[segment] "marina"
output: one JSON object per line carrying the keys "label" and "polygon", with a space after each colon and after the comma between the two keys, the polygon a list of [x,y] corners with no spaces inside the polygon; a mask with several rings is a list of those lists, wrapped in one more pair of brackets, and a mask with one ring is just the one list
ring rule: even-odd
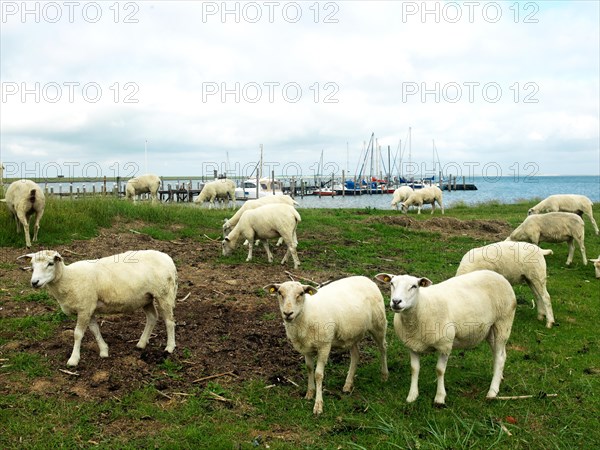
{"label": "marina", "polygon": [[[600,202],[600,176],[535,176],[523,177],[505,176],[503,177],[471,177],[465,179],[466,189],[462,189],[462,178],[450,190],[444,185],[444,202],[448,207],[458,203],[468,205],[489,202],[512,203],[530,199],[540,199],[556,193],[569,193],[585,195],[595,202]],[[311,178],[310,182],[306,179],[282,179],[282,192],[293,196],[302,208],[362,208],[369,207],[383,209],[389,209],[392,194],[375,189],[363,189],[353,188],[351,183],[346,184],[345,188],[339,191],[335,190],[336,195],[323,195],[324,191],[319,192],[320,185]],[[124,197],[125,181],[120,179],[108,178],[99,180],[64,182],[46,182],[42,180],[36,180],[47,195],[65,199],[107,195]],[[199,194],[204,183],[211,180],[198,177],[182,177],[178,179],[164,179],[159,194],[160,201],[164,203],[189,203]],[[478,190],[468,190],[470,185],[476,186]],[[238,200],[238,206],[243,203]]]}

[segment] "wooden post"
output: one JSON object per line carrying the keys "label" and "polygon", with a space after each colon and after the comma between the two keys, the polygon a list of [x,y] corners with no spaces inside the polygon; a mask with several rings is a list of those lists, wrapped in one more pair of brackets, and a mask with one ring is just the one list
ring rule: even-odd
{"label": "wooden post", "polygon": [[342,197],[345,197],[345,170],[342,170]]}
{"label": "wooden post", "polygon": [[466,182],[464,174],[463,176],[463,191],[467,190],[466,189]]}
{"label": "wooden post", "polygon": [[272,170],[271,173],[271,181],[272,193],[275,194],[275,181],[274,170]]}
{"label": "wooden post", "polygon": [[290,194],[292,198],[295,198],[295,188],[296,190],[295,176],[293,176],[290,185]]}

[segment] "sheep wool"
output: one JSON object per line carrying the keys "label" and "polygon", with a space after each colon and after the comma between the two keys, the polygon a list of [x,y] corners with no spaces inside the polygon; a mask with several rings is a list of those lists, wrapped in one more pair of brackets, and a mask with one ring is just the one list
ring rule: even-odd
{"label": "sheep wool", "polygon": [[375,283],[364,276],[354,276],[335,281],[319,289],[293,281],[265,286],[267,292],[277,297],[287,336],[296,350],[304,355],[308,374],[308,385],[306,399],[316,398],[312,413],[320,415],[323,411],[322,386],[324,375],[324,368],[332,348],[350,350],[350,366],[343,389],[344,392],[351,392],[359,357],[358,344],[367,333],[371,335],[379,349],[381,357],[381,377],[384,382],[388,378],[386,333],[387,323],[382,295]]}
{"label": "sheep wool", "polygon": [[140,309],[144,310],[147,320],[143,333],[137,344],[137,348],[145,348],[156,323],[159,315],[164,319],[167,331],[167,341],[166,352],[173,353],[175,346],[175,323],[173,312],[177,290],[177,270],[172,260],[167,254],[153,250],[130,251],[95,260],[85,260],[66,265],[58,252],[49,249],[21,256],[30,258],[33,271],[30,284],[36,289],[46,287],[48,291],[58,302],[64,313],[77,315],[77,322],[74,334],[74,344],[72,353],[67,363],[68,366],[77,366],[79,362],[81,341],[85,331],[89,327],[98,344],[101,357],[108,357],[108,346],[103,339],[96,318],[96,314],[130,313]]}
{"label": "sheep wool", "polygon": [[510,283],[498,273],[487,270],[481,270],[452,278],[436,285],[426,278],[420,278],[408,275],[377,274],[376,279],[391,286],[390,308],[394,311],[394,329],[399,338],[410,351],[411,381],[407,402],[414,402],[418,396],[418,381],[420,366],[420,355],[432,351],[438,351],[438,361],[436,366],[437,380],[437,387],[434,404],[445,404],[446,393],[444,381],[444,376],[448,359],[453,348],[473,348],[486,338],[490,345],[493,355],[493,377],[486,397],[492,398],[497,396],[502,378],[506,357],[506,343],[510,335],[516,308],[516,297]]}
{"label": "sheep wool", "polygon": [[36,215],[34,226],[33,242],[37,241],[40,226],[40,222],[45,210],[45,197],[43,192],[39,185],[30,180],[25,179],[12,182],[6,191],[5,200],[10,213],[15,217],[18,234],[21,231],[21,227],[23,227],[26,244],[27,249],[31,247],[30,226],[29,222],[32,215]]}

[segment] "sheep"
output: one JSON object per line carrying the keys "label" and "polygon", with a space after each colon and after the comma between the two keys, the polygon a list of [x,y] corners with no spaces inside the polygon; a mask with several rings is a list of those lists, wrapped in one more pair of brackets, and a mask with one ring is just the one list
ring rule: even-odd
{"label": "sheep", "polygon": [[544,250],[534,244],[522,242],[503,241],[472,249],[464,255],[456,272],[457,276],[477,270],[486,269],[494,271],[502,275],[513,285],[526,282],[533,292],[536,300],[538,320],[546,319],[546,327],[551,328],[555,322],[549,293],[546,288],[546,262],[544,256],[553,254],[552,250]]}
{"label": "sheep", "polygon": [[45,197],[43,192],[39,185],[30,180],[23,179],[11,183],[6,192],[5,199],[4,199],[10,212],[15,217],[18,234],[23,226],[27,249],[31,247],[30,228],[29,221],[32,215],[36,215],[34,226],[33,242],[37,241],[40,224],[41,219],[44,213],[45,205]]}
{"label": "sheep", "polygon": [[552,212],[544,214],[528,216],[510,235],[506,240],[509,241],[520,241],[529,242],[537,245],[541,242],[568,242],[569,250],[566,264],[570,265],[572,261],[574,252],[574,241],[578,243],[583,259],[583,265],[587,264],[584,241],[585,234],[584,223],[581,217],[573,213],[563,212]]}
{"label": "sheep", "polygon": [[408,198],[406,201],[401,203],[402,212],[407,213],[410,206],[417,206],[419,215],[421,213],[421,209],[424,203],[431,204],[432,208],[431,214],[433,214],[435,210],[435,203],[437,202],[441,209],[442,214],[444,214],[443,202],[443,197],[441,189],[436,186],[429,186],[414,191]]}
{"label": "sheep", "polygon": [[157,194],[162,181],[157,175],[151,174],[146,174],[132,178],[126,183],[126,199],[131,199],[134,203],[136,200],[136,196],[145,193],[150,193],[151,198],[153,203],[157,202],[158,199]]}
{"label": "sheep", "polygon": [[437,378],[437,387],[434,404],[444,406],[446,395],[444,376],[449,355],[453,348],[473,348],[485,338],[489,342],[493,355],[493,376],[486,398],[494,398],[498,394],[506,357],[506,343],[510,335],[516,308],[516,297],[511,285],[503,276],[488,270],[482,270],[451,278],[435,286],[428,278],[419,278],[408,275],[395,275],[380,273],[376,277],[379,281],[391,284],[390,306],[394,314],[394,328],[399,338],[410,350],[411,380],[410,388],[406,401],[413,402],[418,398],[418,381],[420,365],[420,354],[436,350],[439,354],[436,368]]}
{"label": "sheep", "polygon": [[595,272],[595,277],[599,279],[600,279],[600,256],[596,259],[590,259],[589,261],[593,263],[594,264]]}
{"label": "sheep", "polygon": [[405,185],[395,190],[393,194],[393,198],[391,202],[391,208],[395,207],[397,211],[399,208],[398,204],[406,201],[414,191],[412,187]]}
{"label": "sheep", "polygon": [[237,224],[225,238],[222,242],[222,256],[228,256],[237,246],[241,239],[246,239],[249,247],[247,261],[251,261],[254,242],[258,239],[264,239],[263,245],[267,254],[268,261],[272,263],[273,257],[270,251],[267,239],[281,236],[288,247],[281,264],[285,264],[290,254],[292,255],[295,270],[300,265],[296,250],[297,244],[296,228],[301,218],[295,208],[288,204],[265,204],[258,208],[249,210],[243,213]]}
{"label": "sheep", "polygon": [[550,212],[569,212],[574,213],[580,216],[584,215],[588,217],[591,222],[596,235],[599,235],[599,229],[595,220],[594,219],[592,210],[593,202],[587,197],[583,195],[567,194],[558,194],[556,195],[552,195],[543,200],[533,207],[528,210],[528,215]]}
{"label": "sheep", "polygon": [[291,206],[298,206],[297,202],[287,195],[271,195],[252,200],[247,200],[237,212],[229,219],[225,219],[222,227],[223,229],[223,237],[226,237],[234,226],[238,223],[241,216],[245,211],[257,208],[266,204],[281,203],[287,204]]}
{"label": "sheep", "polygon": [[215,199],[225,199],[226,207],[230,206],[228,201],[233,200],[232,207],[235,208],[235,184],[232,180],[226,179],[219,179],[206,183],[203,187],[199,195],[194,199],[194,203],[198,203],[201,204],[208,201],[210,203],[209,208],[213,208]]}
{"label": "sheep", "polygon": [[46,286],[48,291],[58,302],[63,312],[77,315],[77,322],[74,333],[74,347],[66,366],[77,366],[80,359],[80,349],[82,338],[88,326],[98,343],[100,357],[108,357],[108,346],[102,338],[96,319],[96,314],[130,313],[141,308],[145,311],[147,320],[144,330],[137,344],[138,348],[145,349],[159,314],[165,320],[167,334],[167,343],[165,351],[172,353],[175,347],[175,324],[173,312],[177,290],[177,271],[172,259],[166,254],[153,250],[131,251],[95,260],[85,260],[66,265],[58,251],[46,250],[21,256],[30,258],[33,271],[31,279],[31,287],[38,289]]}
{"label": "sheep", "polygon": [[[383,298],[376,284],[364,276],[353,276],[335,281],[319,289],[293,281],[265,286],[267,292],[278,297],[281,315],[283,319],[287,336],[296,350],[304,355],[308,374],[308,385],[306,399],[315,398],[313,413],[317,415],[323,413],[322,385],[324,374],[324,368],[332,347],[350,351],[350,366],[342,392],[351,392],[359,357],[358,344],[369,332],[379,349],[381,360],[381,375],[383,382],[388,379],[386,332],[387,322]],[[316,370],[314,363],[316,357]]]}

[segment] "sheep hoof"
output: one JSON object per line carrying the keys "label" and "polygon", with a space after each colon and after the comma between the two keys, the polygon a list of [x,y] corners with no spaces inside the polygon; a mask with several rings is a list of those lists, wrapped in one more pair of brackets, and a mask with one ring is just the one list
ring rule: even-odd
{"label": "sheep hoof", "polygon": [[72,358],[68,360],[67,365],[69,367],[76,367],[78,364],[78,359],[74,359]]}
{"label": "sheep hoof", "polygon": [[345,384],[343,388],[343,392],[346,393],[350,393],[352,391],[353,387],[353,385],[351,384]]}
{"label": "sheep hoof", "polygon": [[173,353],[173,352],[175,348],[175,346],[169,347],[171,346],[167,346],[165,349],[165,351],[169,353]]}
{"label": "sheep hoof", "polygon": [[306,394],[305,399],[310,400],[314,398],[315,391],[313,390],[308,390]]}
{"label": "sheep hoof", "polygon": [[389,373],[382,373],[381,376],[381,381],[384,382],[388,381]]}
{"label": "sheep hoof", "polygon": [[109,355],[108,350],[104,351],[101,351],[100,353],[100,357],[103,358],[107,358]]}
{"label": "sheep hoof", "polygon": [[416,400],[418,395],[410,395],[406,398],[406,402],[409,403],[411,403],[415,401]]}
{"label": "sheep hoof", "polygon": [[434,399],[434,407],[437,408],[445,408],[447,407],[445,403],[443,402],[436,402]]}
{"label": "sheep hoof", "polygon": [[323,402],[321,401],[316,401],[313,409],[313,413],[316,415],[318,415],[322,414],[323,410]]}

